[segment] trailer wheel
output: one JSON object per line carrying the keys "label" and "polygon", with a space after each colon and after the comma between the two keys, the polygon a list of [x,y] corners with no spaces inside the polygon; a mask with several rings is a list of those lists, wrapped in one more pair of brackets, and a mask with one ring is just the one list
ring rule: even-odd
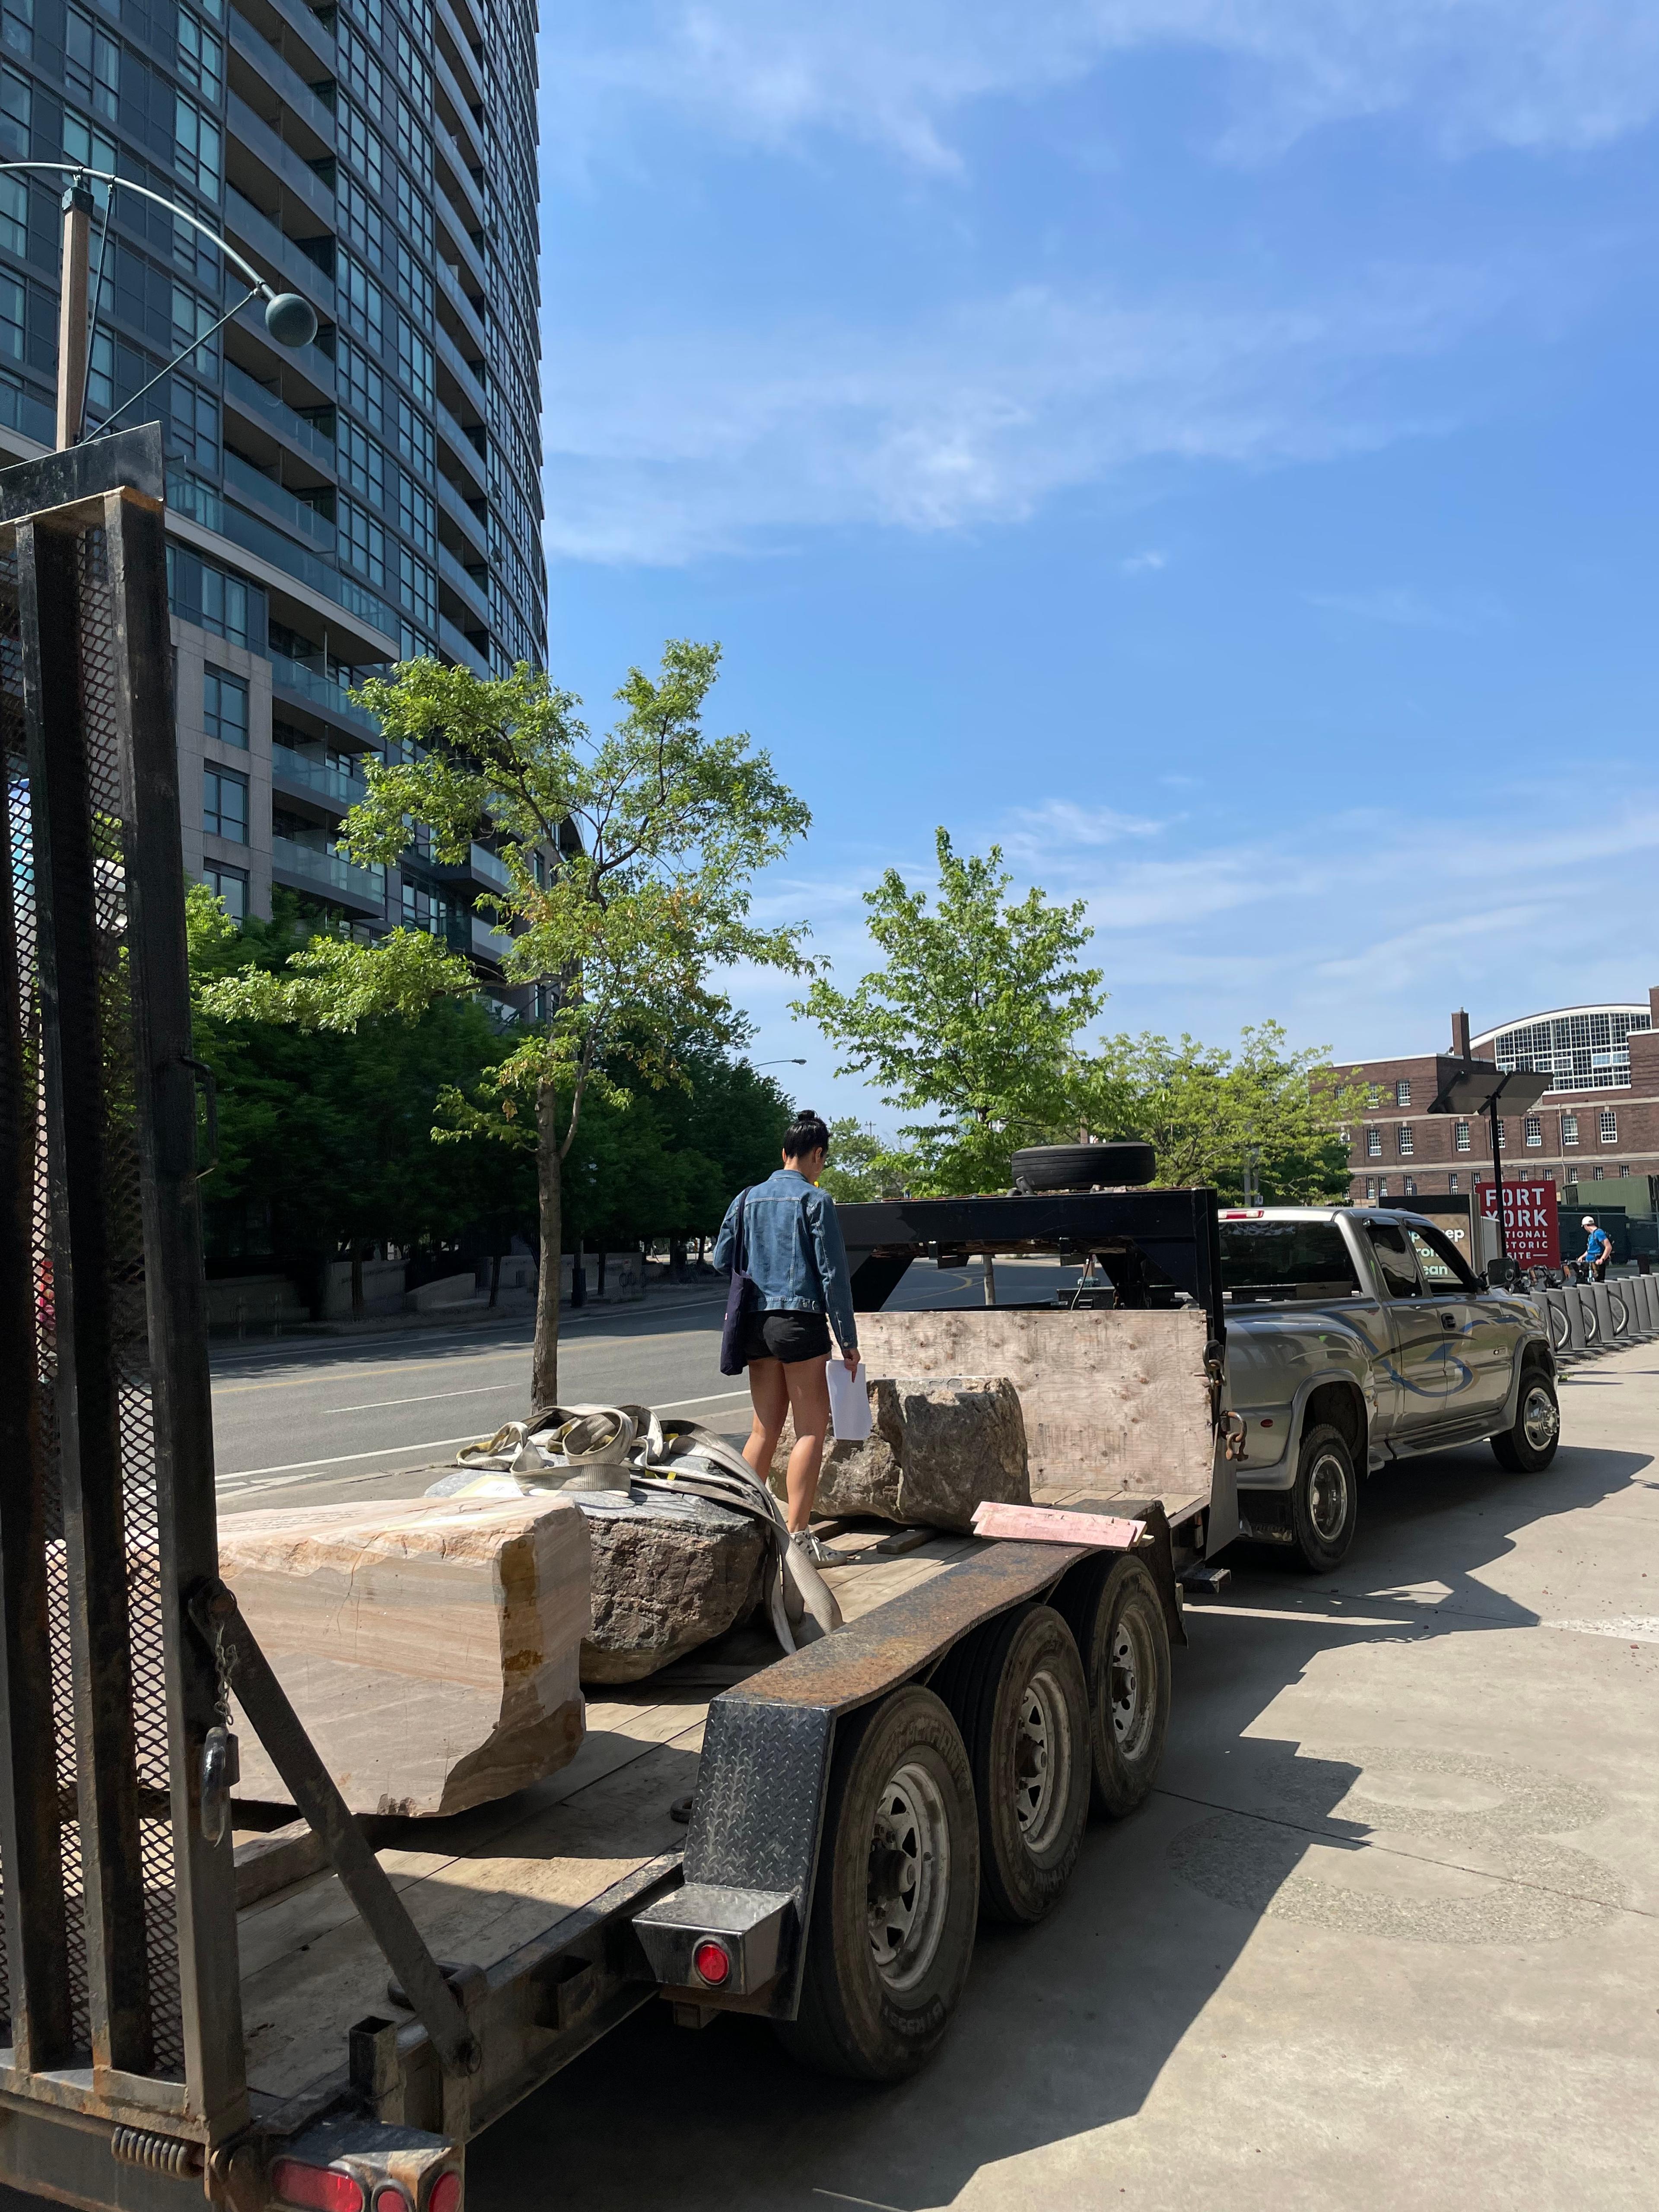
{"label": "trailer wheel", "polygon": [[913,1685],[892,1693],[838,1744],[830,1780],[798,2018],[775,2028],[781,2045],[799,2062],[822,2071],[874,2081],[900,2080],[922,2066],[942,2039],[960,1998],[971,1960],[978,1900],[979,1850],[970,1769],[960,1732],[947,1707],[930,1691]]}
{"label": "trailer wheel", "polygon": [[1097,1561],[1060,1596],[1060,1608],[1070,1623],[1085,1662],[1089,1700],[1093,1805],[1108,1818],[1121,1819],[1137,1808],[1150,1792],[1163,1755],[1170,1702],[1171,1668],[1167,1622],[1156,1582],[1144,1560],[1131,1553]]}
{"label": "trailer wheel", "polygon": [[1559,1446],[1560,1419],[1554,1383],[1542,1367],[1528,1366],[1522,1370],[1516,1422],[1510,1430],[1490,1437],[1491,1447],[1500,1466],[1512,1473],[1543,1472],[1553,1462]]}
{"label": "trailer wheel", "polygon": [[1083,1667],[1071,1628],[1060,1612],[1030,1603],[994,1622],[962,1649],[959,1664],[938,1676],[935,1684],[962,1723],[978,1813],[981,1911],[993,1919],[1028,1925],[1043,1917],[1062,1894],[1073,1870],[1087,1821],[1091,1777],[1089,1703]]}
{"label": "trailer wheel", "polygon": [[1295,1481],[1289,1496],[1297,1563],[1307,1572],[1318,1573],[1334,1570],[1350,1549],[1357,1527],[1358,1493],[1352,1455],[1346,1439],[1335,1426],[1321,1423],[1307,1431],[1301,1444]]}

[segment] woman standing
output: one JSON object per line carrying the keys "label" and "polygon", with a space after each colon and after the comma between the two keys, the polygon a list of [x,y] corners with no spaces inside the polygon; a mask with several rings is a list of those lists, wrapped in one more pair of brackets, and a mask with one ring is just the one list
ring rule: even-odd
{"label": "woman standing", "polygon": [[[714,1268],[729,1273],[737,1263],[751,1280],[740,1341],[753,1407],[753,1426],[743,1455],[760,1480],[766,1480],[787,1413],[793,1414],[795,1438],[787,1469],[787,1516],[792,1539],[815,1565],[834,1564],[835,1557],[811,1533],[809,1526],[830,1417],[826,1366],[831,1354],[830,1324],[848,1372],[855,1374],[859,1361],[850,1276],[833,1199],[817,1187],[827,1159],[830,1132],[818,1115],[802,1109],[784,1135],[781,1168],[729,1206],[711,1258]],[[744,1207],[742,1251],[738,1250],[738,1205]]]}

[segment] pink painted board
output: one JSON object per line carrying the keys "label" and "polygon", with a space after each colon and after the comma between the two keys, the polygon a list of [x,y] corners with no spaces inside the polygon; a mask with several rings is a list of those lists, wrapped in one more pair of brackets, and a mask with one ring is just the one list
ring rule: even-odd
{"label": "pink painted board", "polygon": [[1145,1533],[1145,1522],[1092,1513],[983,1501],[975,1510],[972,1526],[976,1535],[1020,1540],[1035,1540],[1119,1549],[1132,1548]]}

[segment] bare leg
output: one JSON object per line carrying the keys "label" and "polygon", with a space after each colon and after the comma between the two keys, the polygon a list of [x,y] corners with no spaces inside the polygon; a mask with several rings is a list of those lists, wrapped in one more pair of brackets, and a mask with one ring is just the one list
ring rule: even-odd
{"label": "bare leg", "polygon": [[821,1358],[781,1364],[796,1438],[788,1462],[787,1480],[789,1529],[793,1533],[809,1528],[830,1419],[826,1365]]}
{"label": "bare leg", "polygon": [[749,1361],[747,1370],[753,1411],[752,1431],[744,1448],[743,1456],[763,1483],[767,1480],[790,1401],[782,1362],[771,1358]]}

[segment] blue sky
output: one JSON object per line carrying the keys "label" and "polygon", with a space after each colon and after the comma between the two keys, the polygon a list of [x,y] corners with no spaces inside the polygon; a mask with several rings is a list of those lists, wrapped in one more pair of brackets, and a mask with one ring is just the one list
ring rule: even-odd
{"label": "blue sky", "polygon": [[[720,639],[727,656],[714,719],[764,744],[815,810],[811,838],[763,884],[764,913],[805,919],[845,983],[867,966],[860,895],[887,866],[926,877],[937,823],[975,850],[1000,840],[1021,881],[1089,901],[1110,998],[1101,1026],[1229,1038],[1266,1017],[1346,1058],[1442,1047],[1452,1006],[1492,1021],[1659,982],[1659,775],[1655,767],[1659,11],[1651,0],[550,0],[542,45],[544,422],[553,669],[602,718],[615,683],[671,635]],[[795,1095],[890,1121],[766,977],[742,980],[762,1057],[804,1054]]]}

